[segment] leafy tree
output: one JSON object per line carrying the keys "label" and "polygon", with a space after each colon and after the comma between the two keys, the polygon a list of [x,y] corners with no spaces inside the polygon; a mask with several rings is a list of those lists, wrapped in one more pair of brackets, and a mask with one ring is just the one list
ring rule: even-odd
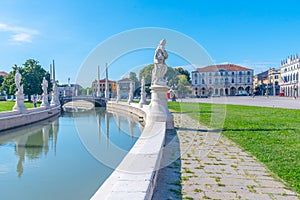
{"label": "leafy tree", "polygon": [[42,67],[39,63],[39,62],[33,59],[28,59],[23,65],[23,74],[22,74],[24,82],[24,94],[28,95],[28,100],[31,101],[31,95],[36,94],[42,94],[42,88],[41,84],[44,76],[48,82],[48,93],[52,90],[52,85],[50,81],[50,74],[44,69]]}
{"label": "leafy tree", "polygon": [[4,80],[4,76],[1,76],[0,74],[0,87],[1,87]]}
{"label": "leafy tree", "polygon": [[138,80],[137,76],[135,72],[130,72],[129,75],[129,79],[131,79],[133,81],[138,81]]}
{"label": "leafy tree", "polygon": [[25,95],[28,95],[28,100],[31,101],[31,95],[36,94],[42,94],[42,85],[41,87],[43,77],[47,78],[48,84],[48,93],[52,90],[52,85],[50,81],[50,75],[46,70],[42,68],[38,61],[37,61],[33,59],[28,59],[23,65],[23,67],[19,67],[16,65],[12,66],[12,70],[4,79],[4,81],[1,88],[9,95],[14,95],[17,89],[15,83],[14,77],[17,69],[18,69],[22,76],[22,79],[21,84],[23,84],[24,92]]}
{"label": "leafy tree", "polygon": [[154,67],[154,64],[150,64],[144,67],[144,68],[140,70],[139,76],[139,80],[142,80],[142,77],[146,78],[145,79],[145,84],[148,85],[146,84],[151,84],[152,76],[152,71]]}
{"label": "leafy tree", "polygon": [[185,97],[189,92],[190,94],[190,88],[188,87],[189,83],[185,75],[179,75],[178,78],[179,78],[178,82],[177,91],[178,94],[177,95],[181,98]]}
{"label": "leafy tree", "polygon": [[[12,68],[12,70],[8,75],[4,77],[4,80],[1,87],[1,90],[5,91],[7,95],[13,95],[16,93],[17,87],[16,89],[15,78],[14,79],[16,71],[17,70],[17,68],[22,75],[22,69],[16,65],[15,64]],[[21,84],[23,84],[23,76],[22,79]]]}
{"label": "leafy tree", "polygon": [[186,77],[188,82],[191,83],[191,80],[189,71],[182,68],[183,67],[177,67],[179,68],[175,68],[175,69],[179,74],[187,76]]}

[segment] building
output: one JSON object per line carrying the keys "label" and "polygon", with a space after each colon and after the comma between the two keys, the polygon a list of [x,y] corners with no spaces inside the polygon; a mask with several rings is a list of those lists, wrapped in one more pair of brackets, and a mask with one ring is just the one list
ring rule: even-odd
{"label": "building", "polygon": [[199,68],[192,72],[192,91],[195,96],[213,96],[211,95],[220,96],[232,96],[242,94],[248,94],[252,92],[253,86],[253,70],[251,69],[240,66],[233,64],[222,64],[209,66],[203,68]]}
{"label": "building", "polygon": [[8,75],[9,74],[3,71],[0,71],[0,76],[3,76],[4,77]]}
{"label": "building", "polygon": [[[111,80],[108,80],[109,90],[109,95],[111,99],[113,97],[116,96],[116,82]],[[106,79],[104,78],[99,80],[100,84],[100,89],[101,97],[104,97],[105,95],[105,91],[106,87],[105,85],[106,83]],[[97,89],[98,87],[97,80],[96,80],[92,82],[92,87],[93,95],[96,96],[97,94]]]}
{"label": "building", "polygon": [[280,88],[281,92],[285,95],[284,96],[298,97],[300,93],[300,82],[299,78],[300,68],[300,58],[298,54],[296,54],[298,55],[290,56],[286,59],[282,61],[281,60],[280,76],[281,74]]}
{"label": "building", "polygon": [[253,83],[254,93],[257,95],[273,95],[275,96],[279,94],[280,92],[280,84],[279,86],[280,78],[280,70],[273,68],[271,69],[270,69],[255,75],[253,79]]}
{"label": "building", "polygon": [[119,86],[120,90],[120,98],[123,99],[127,99],[129,95],[128,96],[130,89],[130,84],[132,81],[133,85],[133,91],[137,90],[136,89],[136,85],[137,85],[136,81],[134,81],[128,78],[124,78],[118,81],[117,82]]}

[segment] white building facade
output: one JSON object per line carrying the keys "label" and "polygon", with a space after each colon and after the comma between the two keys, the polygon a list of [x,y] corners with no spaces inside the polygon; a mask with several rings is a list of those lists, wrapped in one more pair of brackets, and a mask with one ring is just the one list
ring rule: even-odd
{"label": "white building facade", "polygon": [[243,94],[247,94],[252,93],[253,87],[253,69],[247,68],[233,64],[222,64],[209,66],[203,68],[199,68],[191,73],[192,75],[192,91],[195,96],[214,96],[212,95],[221,96],[233,96],[243,92]]}
{"label": "white building facade", "polygon": [[299,55],[295,55],[289,57],[281,62],[280,75],[281,73],[280,90],[283,94],[284,92],[284,96],[297,97],[299,96],[300,92],[300,82],[299,78],[300,70],[300,59]]}

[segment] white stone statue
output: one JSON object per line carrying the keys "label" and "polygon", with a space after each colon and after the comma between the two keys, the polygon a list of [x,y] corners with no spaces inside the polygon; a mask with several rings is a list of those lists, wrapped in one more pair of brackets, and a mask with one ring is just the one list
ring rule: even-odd
{"label": "white stone statue", "polygon": [[48,86],[48,81],[44,78],[46,77],[43,77],[42,84],[42,89],[44,94],[48,94],[47,90]]}
{"label": "white stone statue", "polygon": [[141,84],[141,91],[140,96],[141,96],[139,104],[140,106],[141,107],[146,104],[147,104],[146,98],[145,85],[145,79],[146,78],[142,77]]}
{"label": "white stone statue", "polygon": [[120,87],[118,82],[117,87],[117,95],[116,102],[118,103],[120,100]]}
{"label": "white stone statue", "polygon": [[167,71],[167,67],[165,63],[165,61],[168,57],[168,54],[166,50],[165,49],[166,40],[164,39],[162,40],[161,40],[159,45],[158,46],[155,51],[154,60],[154,68],[152,72],[152,85],[166,85],[166,81],[163,78]]}
{"label": "white stone statue", "polygon": [[42,84],[41,83],[43,92],[42,102],[40,106],[41,107],[45,107],[46,109],[49,108],[48,95],[47,89],[48,87],[48,81],[44,78],[46,77],[43,77]]}
{"label": "white stone statue", "polygon": [[133,81],[131,81],[130,84],[130,90],[128,96],[129,94],[128,102],[129,104],[133,102]]}
{"label": "white stone statue", "polygon": [[20,94],[24,93],[23,92],[23,85],[21,85],[21,82],[22,76],[19,71],[20,70],[16,70],[15,79],[16,86],[17,88],[17,92]]}

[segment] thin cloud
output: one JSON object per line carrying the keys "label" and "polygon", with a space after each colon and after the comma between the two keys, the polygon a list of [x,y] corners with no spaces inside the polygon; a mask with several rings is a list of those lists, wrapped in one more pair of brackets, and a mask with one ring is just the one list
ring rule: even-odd
{"label": "thin cloud", "polygon": [[0,23],[0,31],[4,32],[8,32],[11,34],[10,38],[10,42],[14,43],[12,44],[28,43],[32,43],[32,38],[35,34],[36,35],[40,33],[36,30],[22,27],[12,26],[2,23]]}

